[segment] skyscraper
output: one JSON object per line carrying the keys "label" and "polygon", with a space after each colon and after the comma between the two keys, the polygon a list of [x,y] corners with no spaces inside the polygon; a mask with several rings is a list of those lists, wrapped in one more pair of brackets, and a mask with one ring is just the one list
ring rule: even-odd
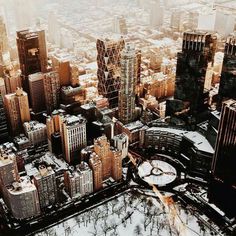
{"label": "skyscraper", "polygon": [[229,37],[226,42],[225,46],[224,55],[223,65],[221,77],[220,81],[219,94],[219,103],[218,105],[220,109],[222,101],[229,99],[236,99],[236,49],[236,37]]}
{"label": "skyscraper", "polygon": [[57,72],[53,71],[53,72],[46,73],[45,72],[43,81],[44,83],[44,87],[45,99],[47,111],[48,114],[51,114],[52,111],[58,108],[59,104],[60,86],[60,82],[59,75]]}
{"label": "skyscraper", "polygon": [[236,100],[229,100],[223,103],[222,108],[220,121],[216,143],[215,149],[215,153],[213,158],[212,167],[212,174],[213,180],[209,191],[210,195],[210,199],[217,205],[221,208],[223,208],[226,213],[232,216],[236,216],[236,207],[235,203],[236,195],[236,174],[235,176],[236,168],[236,161],[235,157],[236,149]]}
{"label": "skyscraper", "polygon": [[60,154],[62,153],[61,136],[60,129],[61,125],[61,121],[66,113],[64,110],[56,110],[52,112],[51,116],[48,116],[46,120],[47,132],[48,143],[48,147],[51,152],[56,154]]}
{"label": "skyscraper", "polygon": [[120,60],[121,52],[124,47],[125,42],[122,38],[118,40],[100,39],[97,40],[97,60],[98,68],[97,72],[98,82],[98,90],[100,95],[102,95],[107,98],[109,102],[110,108],[116,108],[118,105],[118,92],[120,88]]}
{"label": "skyscraper", "polygon": [[8,128],[7,123],[5,110],[4,105],[3,99],[1,95],[0,96],[0,143],[2,143],[8,141]]}
{"label": "skyscraper", "polygon": [[93,174],[93,185],[94,191],[97,191],[101,189],[102,187],[103,178],[102,167],[102,162],[98,155],[96,153],[92,153],[90,156],[89,163],[91,170],[92,168]]}
{"label": "skyscraper", "polygon": [[164,14],[164,8],[165,7],[161,6],[160,0],[154,0],[156,1],[151,1],[150,4],[150,26],[154,27],[158,27],[162,26],[163,22]]}
{"label": "skyscraper", "polygon": [[97,155],[101,158],[102,164],[102,170],[103,180],[104,180],[108,179],[111,175],[111,164],[110,147],[110,142],[108,141],[106,136],[102,136],[98,138],[94,141],[94,150]]}
{"label": "skyscraper", "polygon": [[79,162],[80,160],[79,161],[80,150],[87,145],[86,128],[86,119],[84,118],[80,115],[76,116],[72,115],[66,115],[63,119],[62,123],[61,124],[61,134],[63,151],[65,158],[68,163]]}
{"label": "skyscraper", "polygon": [[116,181],[118,181],[122,179],[122,152],[115,149],[116,148],[111,148],[110,152],[111,158],[111,177]]}
{"label": "skyscraper", "polygon": [[[194,32],[194,33],[188,32],[184,33],[183,37],[182,52],[177,53],[177,61],[176,78],[174,100],[170,100],[167,106],[167,114],[171,109],[173,114],[182,114],[184,110],[189,111],[189,114],[194,115],[205,110],[207,108],[208,96],[209,91],[205,89],[206,76],[206,72],[208,67],[213,65],[217,39],[216,36],[209,33]],[[179,103],[179,108],[174,104]]]}
{"label": "skyscraper", "polygon": [[[6,26],[5,24],[2,16],[0,16],[0,65],[2,65],[6,62],[4,61],[8,58],[6,58],[6,54],[7,54],[9,49],[8,44],[8,40]],[[1,72],[0,75],[1,77]]]}
{"label": "skyscraper", "polygon": [[46,107],[45,105],[45,101],[44,82],[44,77],[43,73],[39,72],[38,73],[30,74],[28,78],[29,82],[29,87],[31,103],[32,110],[35,114],[45,111]]}
{"label": "skyscraper", "polygon": [[28,77],[31,73],[32,74],[39,72],[46,72],[47,70],[47,54],[45,36],[45,32],[44,30],[32,32],[28,30],[24,30],[22,31],[18,31],[17,34],[17,43],[19,59],[21,72],[22,72],[22,82],[24,90],[28,93],[29,92]]}
{"label": "skyscraper", "polygon": [[110,146],[110,143],[105,135],[104,135],[94,140],[94,151],[101,160],[102,166],[102,180],[106,180],[111,177],[116,181],[121,179],[122,177],[122,152]]}
{"label": "skyscraper", "polygon": [[60,81],[60,85],[63,86],[69,86],[70,84],[70,76],[71,78],[70,69],[70,64],[71,56],[67,54],[62,53],[60,54],[53,55],[52,60],[52,68],[53,70],[58,72],[59,77]]}
{"label": "skyscraper", "polygon": [[9,69],[11,70],[5,70],[4,77],[5,84],[6,88],[6,92],[9,93],[15,93],[17,88],[21,88],[22,87],[21,74],[19,70]]}
{"label": "skyscraper", "polygon": [[121,16],[115,15],[113,21],[113,32],[118,34],[125,35],[128,33],[127,27],[126,20],[124,16]]}
{"label": "skyscraper", "polygon": [[3,78],[0,78],[0,94],[2,97],[3,99],[6,93],[6,89],[5,82]]}
{"label": "skyscraper", "polygon": [[61,36],[61,27],[60,23],[58,19],[59,19],[58,15],[53,11],[48,13],[48,36],[49,42],[50,42],[58,46],[60,46]]}
{"label": "skyscraper", "polygon": [[119,119],[124,125],[133,121],[135,117],[135,97],[136,93],[137,77],[137,63],[138,65],[136,53],[134,45],[130,44],[127,44],[122,52],[121,57],[121,84],[119,92]]}
{"label": "skyscraper", "polygon": [[30,115],[29,108],[28,97],[27,93],[22,90],[23,89],[18,88],[15,93],[5,95],[4,103],[5,105],[7,116],[9,122],[10,130],[12,135],[16,135],[20,133],[22,130],[23,126],[22,126],[24,122],[30,121]]}

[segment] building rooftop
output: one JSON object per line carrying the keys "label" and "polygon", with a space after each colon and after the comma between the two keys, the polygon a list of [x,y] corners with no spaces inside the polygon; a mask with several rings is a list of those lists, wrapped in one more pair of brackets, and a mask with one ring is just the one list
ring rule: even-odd
{"label": "building rooftop", "polygon": [[53,117],[55,115],[66,114],[66,111],[62,109],[57,109],[55,110],[51,113]]}
{"label": "building rooftop", "polygon": [[219,120],[220,118],[220,114],[222,114],[218,111],[216,110],[210,113],[212,114],[212,115]]}
{"label": "building rooftop", "polygon": [[90,102],[90,103],[85,104],[80,107],[85,110],[90,110],[91,108],[95,108],[96,106],[94,102]]}
{"label": "building rooftop", "polygon": [[214,150],[208,141],[203,135],[196,131],[189,131],[177,129],[171,128],[157,127],[154,127],[150,128],[146,131],[155,131],[166,132],[172,134],[174,134],[178,136],[187,138],[188,140],[192,142],[195,147],[200,151],[208,152],[213,154],[214,152]]}
{"label": "building rooftop", "polygon": [[35,171],[34,177],[37,181],[38,180],[42,178],[50,176],[55,174],[55,173],[52,168],[51,166],[47,166],[43,164],[39,165],[39,166],[37,170],[37,174]]}
{"label": "building rooftop", "polygon": [[12,163],[15,161],[16,161],[16,157],[14,153],[10,153],[12,154],[0,154],[0,167],[2,167]]}
{"label": "building rooftop", "polygon": [[3,153],[9,153],[10,152],[17,151],[17,149],[14,144],[15,143],[9,142],[7,142],[0,145],[0,151],[1,155]]}
{"label": "building rooftop", "polygon": [[124,127],[130,131],[133,131],[141,128],[145,125],[140,121],[134,121],[136,122],[132,122],[124,126]]}
{"label": "building rooftop", "polygon": [[126,133],[123,133],[116,135],[112,138],[114,139],[118,139],[123,140],[124,139],[128,139],[128,137]]}
{"label": "building rooftop", "polygon": [[14,140],[15,143],[19,145],[24,144],[29,142],[29,140],[24,134],[20,134],[20,135],[15,137]]}
{"label": "building rooftop", "polygon": [[69,164],[67,163],[62,159],[57,158],[55,155],[50,152],[45,152],[47,153],[35,161],[31,163],[25,165],[25,168],[27,175],[32,176],[33,176],[37,175],[39,171],[38,170],[36,166],[39,163],[44,163],[44,165],[51,167],[55,173],[59,172],[60,171],[66,170],[69,168]]}
{"label": "building rooftop", "polygon": [[81,124],[86,123],[86,119],[80,115],[77,116],[73,115],[66,115],[64,118],[64,122],[67,126],[71,126],[77,124]]}
{"label": "building rooftop", "polygon": [[82,172],[87,171],[91,170],[88,164],[87,163],[82,161],[79,165],[76,166],[76,168],[79,173],[84,173]]}
{"label": "building rooftop", "polygon": [[214,152],[214,150],[208,141],[203,135],[198,132],[194,131],[188,131],[190,132],[186,132],[182,135],[186,138],[191,141],[198,150],[201,151],[213,154]]}
{"label": "building rooftop", "polygon": [[26,132],[30,132],[43,129],[46,129],[46,125],[42,123],[40,123],[37,121],[28,121],[30,122],[26,122],[23,124],[25,131]]}
{"label": "building rooftop", "polygon": [[17,182],[12,183],[11,185],[7,186],[8,192],[13,195],[19,195],[23,193],[31,192],[32,191],[36,191],[36,187],[31,181],[29,177],[30,176],[23,176],[25,177],[21,177],[19,181]]}
{"label": "building rooftop", "polygon": [[232,110],[236,110],[236,100],[231,99],[226,101],[223,103],[227,105],[226,106],[230,108]]}
{"label": "building rooftop", "polygon": [[148,132],[151,131],[156,131],[165,132],[172,133],[179,136],[182,136],[185,131],[186,133],[186,131],[179,129],[170,128],[162,127],[152,127],[147,130]]}
{"label": "building rooftop", "polygon": [[32,31],[28,29],[27,30],[17,31],[17,37],[23,39],[27,39],[34,38],[38,37],[38,32],[36,31]]}
{"label": "building rooftop", "polygon": [[45,75],[41,72],[36,72],[38,73],[31,74],[29,75],[28,80],[34,82],[35,81],[42,80],[43,79],[43,75]]}
{"label": "building rooftop", "polygon": [[94,165],[102,164],[101,160],[98,155],[94,152],[90,155],[90,157],[89,161],[92,165],[96,166]]}

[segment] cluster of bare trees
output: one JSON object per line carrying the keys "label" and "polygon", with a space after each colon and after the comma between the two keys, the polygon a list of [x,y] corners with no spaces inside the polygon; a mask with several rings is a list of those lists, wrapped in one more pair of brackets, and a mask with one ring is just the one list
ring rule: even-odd
{"label": "cluster of bare trees", "polygon": [[[170,224],[168,212],[165,211],[163,206],[151,197],[142,194],[136,191],[132,191],[124,194],[119,197],[107,202],[102,205],[84,213],[76,216],[68,221],[62,223],[62,226],[64,233],[59,233],[57,230],[58,225],[41,233],[37,236],[58,236],[65,235],[63,236],[79,235],[82,227],[87,231],[87,235],[96,236],[118,236],[122,226],[124,228],[131,226],[134,230],[132,232],[133,236],[143,236],[148,235],[152,236],[157,235],[168,234],[171,236],[180,236],[179,232]],[[181,215],[185,215],[184,220],[186,225],[188,225],[188,221],[192,221],[194,217],[190,209],[184,208]],[[201,228],[201,232],[204,236],[205,230],[204,226],[199,221],[199,225]],[[137,215],[141,216],[137,220]]]}

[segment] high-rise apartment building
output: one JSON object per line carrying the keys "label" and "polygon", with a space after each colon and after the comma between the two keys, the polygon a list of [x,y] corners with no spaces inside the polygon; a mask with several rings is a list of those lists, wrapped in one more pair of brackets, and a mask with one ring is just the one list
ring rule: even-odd
{"label": "high-rise apartment building", "polygon": [[226,37],[232,33],[234,32],[235,22],[235,18],[234,14],[228,13],[221,10],[215,9],[214,10],[205,12],[206,11],[201,12],[198,17],[198,24],[197,26],[198,30],[203,30],[207,31],[216,32],[221,35],[221,36]]}
{"label": "high-rise apartment building", "polygon": [[164,8],[161,4],[160,0],[154,0],[156,1],[151,1],[150,4],[150,26],[154,27],[158,27],[162,26],[164,17]]}
{"label": "high-rise apartment building", "polygon": [[70,84],[70,76],[71,78],[70,69],[70,63],[71,57],[67,54],[60,53],[62,54],[57,54],[52,56],[52,67],[53,71],[57,71],[59,76],[60,81],[60,85],[63,86],[69,86]]}
{"label": "high-rise apartment building", "polygon": [[22,31],[18,31],[17,34],[17,43],[19,59],[22,78],[22,82],[24,90],[29,94],[29,90],[28,77],[31,73],[32,74],[39,72],[47,72],[47,53],[45,36],[45,32],[44,30],[36,31],[33,32],[28,30],[24,30]]}
{"label": "high-rise apartment building", "polygon": [[126,157],[127,157],[128,153],[128,149],[129,145],[128,135],[124,133],[120,133],[122,134],[119,134],[113,137],[114,147],[118,150],[122,152],[122,159]]}
{"label": "high-rise apartment building", "polygon": [[49,42],[54,44],[59,47],[60,46],[61,36],[61,24],[59,20],[59,18],[55,11],[50,11],[48,15],[48,38]]}
{"label": "high-rise apartment building", "polygon": [[93,173],[88,164],[84,162],[81,162],[81,164],[77,165],[75,170],[73,171],[66,171],[64,174],[65,185],[68,192],[71,197],[83,196],[85,195],[93,192]]}
{"label": "high-rise apartment building", "polygon": [[30,122],[25,122],[23,125],[25,133],[29,140],[31,145],[39,145],[45,143],[47,140],[47,129],[46,125],[37,121],[28,121]]}
{"label": "high-rise apartment building", "polygon": [[5,84],[6,88],[6,92],[9,93],[15,93],[17,89],[17,88],[21,88],[22,86],[21,76],[21,72],[18,70],[14,70],[15,69],[11,70],[5,70],[4,77]]}
{"label": "high-rise apartment building", "polygon": [[[176,77],[174,98],[167,106],[171,104],[173,101],[172,108],[175,115],[182,112],[184,109],[190,113],[188,114],[194,115],[205,110],[208,105],[208,96],[209,92],[205,88],[207,68],[213,65],[214,61],[214,57],[216,48],[217,39],[215,35],[209,33],[195,32],[188,32],[184,33],[183,37],[182,52],[177,53],[177,62]],[[176,102],[180,103],[179,107],[174,107]],[[168,106],[167,111],[169,110]]]}
{"label": "high-rise apartment building", "polygon": [[11,153],[9,154],[4,150],[8,149],[3,145],[1,145],[0,148],[0,192],[2,192],[3,194],[4,188],[5,186],[11,184],[11,183],[19,180],[18,170],[17,165],[16,157],[15,154]]}
{"label": "high-rise apartment building", "polygon": [[40,210],[39,198],[37,190],[34,184],[33,184],[28,176],[24,176],[26,177],[21,177],[20,181],[14,182],[11,185],[7,186],[7,197],[8,195],[6,202],[9,207],[12,214],[15,219],[21,220],[33,217],[40,215],[41,211]]}
{"label": "high-rise apartment building", "polygon": [[120,62],[121,52],[124,47],[125,42],[122,38],[118,40],[100,39],[97,40],[97,62],[98,68],[97,72],[98,82],[98,90],[100,95],[102,95],[107,98],[109,102],[110,108],[116,108],[118,105],[118,92],[120,88]]}
{"label": "high-rise apartment building", "polygon": [[123,16],[119,16],[115,15],[113,21],[113,32],[118,34],[125,35],[129,32],[128,31],[125,17]]}
{"label": "high-rise apartment building", "polygon": [[110,152],[111,160],[111,177],[116,181],[118,181],[122,179],[122,152],[115,149],[116,148],[111,148]]}
{"label": "high-rise apartment building", "polygon": [[6,110],[7,116],[7,120],[8,118],[11,134],[14,135],[19,134],[22,130],[22,126],[24,122],[30,121],[30,115],[29,108],[28,97],[27,93],[22,90],[23,89],[18,88],[15,93],[5,95],[4,102]]}
{"label": "high-rise apartment building", "polygon": [[51,114],[52,111],[58,108],[59,104],[60,88],[60,82],[59,75],[57,72],[53,71],[51,72],[46,73],[45,72],[43,81],[44,83],[44,87],[45,99],[47,111],[48,114]]}
{"label": "high-rise apartment building", "polygon": [[220,82],[219,93],[219,108],[221,108],[221,105],[222,101],[229,99],[236,99],[236,72],[235,74],[236,68],[236,37],[229,37],[226,42],[225,46],[224,55],[223,65],[221,77]]}
{"label": "high-rise apartment building", "polygon": [[31,103],[32,111],[36,114],[40,112],[45,111],[46,108],[45,103],[44,83],[44,74],[40,72],[37,73],[31,74],[30,74],[28,78],[29,83],[29,87]]}
{"label": "high-rise apartment building", "polygon": [[103,180],[108,179],[111,175],[111,164],[110,147],[110,142],[108,141],[106,136],[102,136],[94,140],[94,150],[97,155],[98,155],[102,162],[102,168]]}
{"label": "high-rise apartment building", "polygon": [[49,151],[50,151],[56,154],[61,154],[62,152],[61,134],[60,132],[61,124],[63,117],[66,113],[64,110],[58,109],[60,110],[54,110],[51,115],[52,116],[48,116],[46,120],[47,131],[48,145]]}
{"label": "high-rise apartment building", "polygon": [[211,201],[213,202],[221,208],[223,208],[226,213],[232,216],[236,216],[236,207],[235,203],[236,195],[236,174],[235,176],[236,168],[236,161],[235,157],[236,149],[236,101],[231,99],[223,103],[222,108],[220,120],[216,142],[215,151],[212,164],[212,176],[213,178],[209,193]]}
{"label": "high-rise apartment building", "polygon": [[101,189],[102,187],[103,178],[102,167],[102,162],[98,155],[96,153],[92,153],[90,156],[89,163],[91,170],[92,168],[93,174],[93,185],[94,191],[97,191]]}
{"label": "high-rise apartment building", "polygon": [[93,175],[92,171],[89,166],[86,162],[82,162],[76,167],[80,177],[80,190],[79,190],[82,196],[84,196],[86,194],[92,193],[93,191]]}
{"label": "high-rise apartment building", "polygon": [[179,9],[173,9],[172,13],[171,11],[170,27],[175,30],[180,31],[182,31],[184,28],[183,24],[184,22],[184,18],[185,12]]}
{"label": "high-rise apartment building", "polygon": [[6,88],[4,79],[0,77],[0,94],[3,99],[6,93]]}
{"label": "high-rise apartment building", "polygon": [[80,150],[87,145],[86,128],[86,119],[84,118],[80,115],[76,116],[72,115],[65,115],[61,124],[61,134],[63,151],[65,159],[68,163],[76,162],[80,161],[79,158],[80,154]]}
{"label": "high-rise apartment building", "polygon": [[94,151],[98,156],[101,160],[102,164],[102,179],[105,180],[111,177],[116,181],[121,179],[122,177],[122,152],[117,150],[110,146],[110,143],[105,135],[104,135],[94,140]]}
{"label": "high-rise apartment building", "polygon": [[137,78],[138,73],[137,72],[137,65],[138,65],[135,47],[133,44],[127,44],[121,54],[121,74],[120,78],[121,82],[119,93],[119,119],[124,125],[133,121],[135,117],[135,106]]}
{"label": "high-rise apartment building", "polygon": [[8,141],[8,129],[6,115],[4,105],[3,99],[1,95],[0,96],[0,143],[2,143]]}
{"label": "high-rise apartment building", "polygon": [[[9,49],[7,33],[6,26],[5,24],[2,16],[0,16],[0,65],[1,65],[5,64],[7,57],[6,59],[6,54],[7,54]],[[0,75],[1,77],[1,72]]]}
{"label": "high-rise apartment building", "polygon": [[43,209],[48,206],[53,205],[57,202],[57,194],[56,177],[55,173],[52,168],[53,167],[48,166],[48,167],[42,164],[41,163],[33,176],[33,181],[38,191],[40,204],[41,209]]}
{"label": "high-rise apartment building", "polygon": [[79,174],[77,170],[68,170],[64,172],[64,181],[66,190],[71,198],[75,198],[80,197],[80,193],[79,189],[80,185],[80,178]]}

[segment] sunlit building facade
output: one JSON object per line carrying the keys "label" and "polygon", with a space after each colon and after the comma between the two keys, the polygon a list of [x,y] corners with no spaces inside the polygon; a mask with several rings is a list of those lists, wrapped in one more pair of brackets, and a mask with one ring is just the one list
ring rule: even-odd
{"label": "sunlit building facade", "polygon": [[119,120],[124,124],[126,124],[132,122],[135,118],[135,106],[137,78],[138,73],[137,72],[138,65],[135,47],[133,44],[126,44],[125,49],[122,51],[121,56],[121,83],[119,93],[119,103],[118,101],[119,107]]}
{"label": "sunlit building facade", "polygon": [[5,105],[7,116],[9,123],[11,134],[15,135],[20,133],[22,130],[23,126],[22,126],[24,122],[26,122],[30,121],[30,115],[28,97],[27,93],[22,90],[23,89],[18,88],[15,93],[5,95],[4,103]]}
{"label": "sunlit building facade", "polygon": [[46,45],[45,32],[44,30],[38,31],[22,30],[24,31],[18,31],[17,34],[17,43],[19,59],[22,79],[22,83],[24,90],[29,94],[29,90],[28,77],[31,73],[32,74],[39,72],[46,72],[47,70],[47,52]]}
{"label": "sunlit building facade", "polygon": [[97,40],[97,62],[98,68],[97,72],[98,82],[98,88],[99,94],[100,94],[107,98],[109,102],[110,108],[114,108],[118,106],[118,92],[120,88],[120,64],[121,52],[124,47],[124,41],[122,38],[118,40],[100,39]]}

